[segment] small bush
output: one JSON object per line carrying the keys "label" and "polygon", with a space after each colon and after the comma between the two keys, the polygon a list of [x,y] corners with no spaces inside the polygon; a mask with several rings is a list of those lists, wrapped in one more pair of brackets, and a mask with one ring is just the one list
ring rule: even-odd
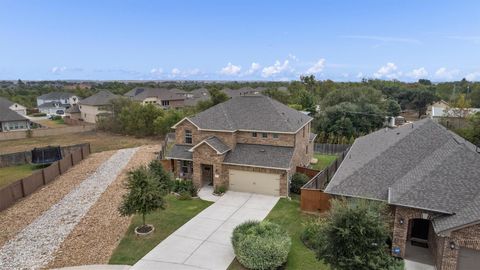
{"label": "small bush", "polygon": [[175,180],[174,182],[173,180],[172,190],[173,192],[180,193],[183,191],[189,192],[190,194],[190,196],[195,197],[197,196],[197,189],[191,180]]}
{"label": "small bush", "polygon": [[303,186],[310,180],[308,176],[304,174],[300,173],[295,173],[292,177],[290,186],[290,190],[291,192],[296,194],[300,194],[301,190],[302,185]]}
{"label": "small bush", "polygon": [[186,191],[181,191],[179,194],[178,199],[181,200],[190,200],[192,199],[192,195],[191,197],[190,192]]}
{"label": "small bush", "polygon": [[32,116],[35,117],[43,117],[47,115],[44,113],[33,113]]}
{"label": "small bush", "polygon": [[51,120],[55,121],[56,120],[60,120],[63,118],[60,116],[53,116],[52,115]]}
{"label": "small bush", "polygon": [[244,266],[249,269],[257,269],[261,270],[266,269],[275,269],[286,263],[291,244],[291,240],[286,231],[277,224],[266,221],[261,222],[255,221],[248,221],[235,228],[231,240],[237,260]]}
{"label": "small bush", "polygon": [[309,248],[313,250],[315,250],[319,247],[320,243],[320,239],[319,236],[321,236],[320,232],[322,231],[322,227],[325,223],[321,221],[323,220],[311,219],[305,224],[305,228],[301,235],[301,239],[304,244]]}
{"label": "small bush", "polygon": [[216,186],[214,192],[216,194],[221,194],[225,193],[227,189],[226,188],[224,185],[218,185],[220,186]]}

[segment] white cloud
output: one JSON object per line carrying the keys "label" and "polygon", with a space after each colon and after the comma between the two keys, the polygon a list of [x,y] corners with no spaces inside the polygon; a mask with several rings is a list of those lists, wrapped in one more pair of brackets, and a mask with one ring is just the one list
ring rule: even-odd
{"label": "white cloud", "polygon": [[294,61],[298,62],[299,60],[297,56],[290,53],[288,56],[288,58]]}
{"label": "white cloud", "polygon": [[414,69],[410,72],[409,71],[406,75],[410,77],[415,79],[419,79],[426,78],[428,76],[428,72],[424,67],[420,67],[422,68]]}
{"label": "white cloud", "polygon": [[198,75],[202,73],[200,69],[196,68],[187,70],[183,70],[183,71],[178,68],[173,68],[168,76],[171,78],[182,77],[182,78],[186,78],[190,76],[193,76]]}
{"label": "white cloud", "polygon": [[258,71],[261,67],[262,66],[258,63],[254,62],[253,61],[249,69],[247,70],[245,74],[249,75],[254,73]]}
{"label": "white cloud", "polygon": [[373,74],[375,78],[381,78],[394,79],[399,77],[403,74],[399,71],[397,72],[398,67],[393,63],[390,62],[385,65],[379,68],[379,70]]}
{"label": "white cloud", "polygon": [[364,78],[364,74],[361,72],[359,72],[356,76],[356,78],[360,78],[360,79]]}
{"label": "white cloud", "polygon": [[459,75],[459,71],[458,69],[448,70],[448,69],[444,67],[441,67],[435,72],[435,76],[440,79],[448,80],[452,80],[453,79]]}
{"label": "white cloud", "polygon": [[274,65],[263,68],[262,73],[262,77],[269,77],[283,72],[289,69],[289,60],[285,60],[283,63],[283,64],[278,60],[275,61]]}
{"label": "white cloud", "polygon": [[470,73],[465,76],[465,79],[469,81],[478,81],[480,78],[480,71],[478,71]]}
{"label": "white cloud", "polygon": [[325,59],[323,58],[319,60],[305,72],[308,74],[317,74],[324,70],[325,64]]}
{"label": "white cloud", "polygon": [[239,74],[241,70],[241,66],[236,66],[229,62],[226,66],[221,69],[220,73],[226,75],[235,75]]}
{"label": "white cloud", "polygon": [[163,69],[161,68],[152,68],[150,72],[152,75],[159,76],[163,74]]}
{"label": "white cloud", "polygon": [[52,68],[51,71],[53,73],[59,73],[63,72],[67,70],[67,66],[66,68],[65,66],[59,67],[56,66]]}
{"label": "white cloud", "polygon": [[180,75],[181,73],[180,69],[176,68],[173,68],[171,72],[171,75],[175,77]]}

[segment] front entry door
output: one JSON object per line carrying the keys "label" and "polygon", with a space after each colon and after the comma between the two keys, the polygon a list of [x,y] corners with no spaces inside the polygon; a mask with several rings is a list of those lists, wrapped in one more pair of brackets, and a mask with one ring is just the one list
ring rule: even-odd
{"label": "front entry door", "polygon": [[213,185],[213,166],[211,165],[203,165],[202,163],[202,184],[204,185],[208,184],[209,185]]}

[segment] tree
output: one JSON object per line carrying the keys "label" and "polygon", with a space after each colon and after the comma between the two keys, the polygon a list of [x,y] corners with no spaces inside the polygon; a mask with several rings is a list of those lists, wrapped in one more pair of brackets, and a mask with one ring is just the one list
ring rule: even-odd
{"label": "tree", "polygon": [[152,174],[154,178],[158,183],[160,187],[160,188],[164,193],[165,194],[169,193],[173,183],[172,182],[172,175],[166,171],[165,170],[163,166],[159,160],[152,160],[149,164],[148,168],[149,170]]}
{"label": "tree", "polygon": [[389,255],[388,251],[387,240],[390,234],[389,227],[389,216],[385,204],[368,200],[353,199],[351,200],[331,200],[332,206],[328,215],[322,222],[318,233],[317,257],[324,260],[331,265],[333,269],[348,270],[352,269],[365,270],[403,269],[400,262]]}
{"label": "tree", "polygon": [[415,91],[413,96],[414,98],[412,103],[413,103],[415,107],[418,112],[418,115],[419,119],[422,115],[426,115],[427,106],[438,100],[438,98],[435,94],[430,91],[426,90],[423,90],[419,91]]}
{"label": "tree", "polygon": [[471,108],[471,104],[469,100],[467,99],[465,94],[460,94],[457,98],[455,102],[453,104],[452,108],[448,108],[448,114],[452,114],[449,116],[464,118],[466,118],[469,113],[469,109]]}
{"label": "tree", "polygon": [[211,98],[210,98],[212,102],[212,106],[213,106],[226,101],[229,99],[228,95],[226,94],[218,88],[212,88],[208,90]]}
{"label": "tree", "polygon": [[387,116],[391,116],[395,117],[399,115],[401,111],[401,109],[400,105],[396,101],[392,99],[388,99],[386,102],[386,110]]}
{"label": "tree", "polygon": [[157,135],[165,135],[171,131],[171,127],[185,117],[185,115],[183,111],[179,110],[167,110],[163,115],[159,116],[155,119],[154,124],[155,130]]}
{"label": "tree", "polygon": [[142,215],[142,226],[143,228],[147,227],[145,220],[145,216],[155,210],[165,208],[165,202],[163,198],[164,194],[158,182],[150,171],[145,167],[143,166],[128,173],[128,177],[126,187],[128,189],[128,193],[123,196],[123,200],[121,205],[119,208],[120,213],[125,216],[129,216],[138,213]]}

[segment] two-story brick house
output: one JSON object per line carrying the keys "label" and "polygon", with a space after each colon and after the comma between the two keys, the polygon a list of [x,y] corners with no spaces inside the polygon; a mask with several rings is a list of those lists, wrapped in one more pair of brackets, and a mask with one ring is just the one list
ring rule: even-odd
{"label": "two-story brick house", "polygon": [[174,173],[176,177],[192,180],[197,187],[201,187],[205,185],[224,186],[231,190],[260,193],[281,196],[288,196],[288,182],[296,167],[302,165],[308,165],[313,155],[313,142],[311,134],[311,124],[312,118],[267,97],[260,95],[235,97],[225,102],[212,107],[192,117],[184,118],[174,126],[175,132],[175,144],[166,157],[171,160]]}

